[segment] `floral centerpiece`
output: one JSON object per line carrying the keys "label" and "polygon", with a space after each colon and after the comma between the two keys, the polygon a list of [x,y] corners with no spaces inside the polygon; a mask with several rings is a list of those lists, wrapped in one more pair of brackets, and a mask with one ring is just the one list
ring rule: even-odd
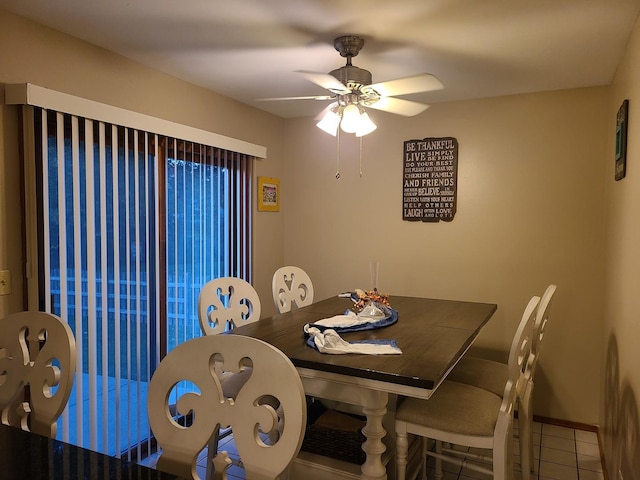
{"label": "floral centerpiece", "polygon": [[364,291],[360,289],[355,290],[354,306],[351,308],[357,313],[361,312],[367,304],[371,301],[385,306],[390,307],[389,299],[389,295],[381,293],[375,288],[369,291]]}

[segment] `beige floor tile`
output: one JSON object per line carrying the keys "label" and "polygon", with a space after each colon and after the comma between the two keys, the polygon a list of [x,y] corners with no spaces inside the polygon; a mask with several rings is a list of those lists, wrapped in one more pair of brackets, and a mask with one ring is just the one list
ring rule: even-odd
{"label": "beige floor tile", "polygon": [[569,466],[578,469],[577,461],[575,452],[570,452],[562,450],[553,449],[542,447],[540,456],[540,460],[544,462],[556,463],[557,464]]}
{"label": "beige floor tile", "polygon": [[544,435],[543,433],[541,443],[542,447],[561,450],[566,451],[575,452],[575,440],[554,436]]}
{"label": "beige floor tile", "polygon": [[460,479],[488,480],[492,480],[493,478],[492,476],[466,468],[463,468],[460,474]]}
{"label": "beige floor tile", "polygon": [[579,454],[596,457],[600,458],[600,452],[598,444],[589,443],[578,441],[576,443],[576,452]]}
{"label": "beige floor tile", "polygon": [[544,477],[557,480],[578,480],[578,471],[576,467],[571,467],[554,463],[540,461],[540,477]]}
{"label": "beige floor tile", "polygon": [[589,456],[580,454],[577,454],[578,468],[582,470],[588,470],[597,472],[601,472],[603,471],[600,457]]}
{"label": "beige floor tile", "polygon": [[580,469],[579,472],[579,476],[580,480],[604,480],[604,474],[601,472],[596,472],[589,470],[584,470]]}
{"label": "beige floor tile", "polygon": [[549,425],[545,424],[542,428],[542,435],[549,435],[557,437],[565,438],[573,440],[575,439],[574,429],[555,425]]}
{"label": "beige floor tile", "polygon": [[583,430],[575,430],[575,437],[576,441],[579,441],[583,442],[588,443],[598,444],[598,437],[596,432],[592,432]]}

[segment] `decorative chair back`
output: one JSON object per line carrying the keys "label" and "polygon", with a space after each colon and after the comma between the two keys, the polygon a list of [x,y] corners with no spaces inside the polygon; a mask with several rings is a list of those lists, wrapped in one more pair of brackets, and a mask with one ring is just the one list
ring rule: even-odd
{"label": "decorative chair back", "polygon": [[542,342],[546,332],[547,327],[554,295],[558,286],[552,284],[547,287],[541,298],[538,309],[534,326],[534,336],[531,349],[531,378],[533,379],[540,354]]}
{"label": "decorative chair back", "polygon": [[[301,380],[291,361],[278,349],[258,339],[230,334],[197,337],[177,346],[161,361],[150,382],[148,393],[148,414],[151,428],[162,450],[157,466],[161,470],[187,478],[199,479],[196,469],[198,454],[217,431],[230,426],[233,430],[234,440],[248,479],[276,479],[286,469],[298,452],[302,443],[306,422],[306,402]],[[219,372],[228,371],[237,373],[249,367],[253,370],[234,400],[223,397]],[[274,407],[265,400],[269,397],[278,399],[280,419]],[[180,395],[179,388],[184,380],[191,386],[190,391]],[[266,440],[274,430],[279,430],[278,437],[272,445]],[[175,416],[188,418],[187,426],[178,425]],[[218,458],[227,452],[220,452],[214,461],[215,465],[225,465]],[[216,478],[224,478],[224,472],[217,471]],[[175,414],[170,406],[175,404]]]}
{"label": "decorative chair back", "polygon": [[298,267],[294,266],[286,266],[278,269],[274,274],[272,281],[272,290],[274,302],[280,314],[290,311],[294,302],[297,308],[312,304],[313,302],[314,292],[313,285],[309,276],[305,271]]}
{"label": "decorative chair back", "polygon": [[534,337],[534,326],[536,318],[536,314],[540,301],[540,297],[534,296],[530,300],[524,312],[511,344],[508,365],[508,377],[503,398],[503,403],[501,409],[501,413],[506,413],[512,416],[515,402],[517,397],[524,392],[531,375],[531,365],[529,361]]}
{"label": "decorative chair back", "polygon": [[535,462],[532,425],[533,421],[532,400],[535,373],[540,355],[542,341],[545,335],[548,323],[552,301],[557,287],[552,283],[546,289],[540,301],[537,311],[533,329],[533,337],[527,366],[528,370],[526,385],[520,387],[518,391],[519,406],[518,407],[518,419],[520,440],[519,442],[522,472],[527,470],[534,471]]}
{"label": "decorative chair back", "polygon": [[242,279],[234,277],[222,277],[207,282],[200,291],[198,302],[198,317],[203,334],[208,335],[218,334],[244,324],[251,323],[260,319],[261,307],[259,296],[251,284]]}
{"label": "decorative chair back", "polygon": [[[494,431],[494,458],[500,459],[494,462],[494,466],[505,464],[512,466],[510,458],[511,454],[512,429],[515,404],[519,394],[526,389],[531,372],[529,359],[533,341],[534,332],[533,328],[536,317],[536,312],[541,298],[535,295],[529,302],[523,314],[522,318],[512,342],[508,363],[508,376],[499,413]],[[500,477],[504,472],[500,471],[496,478]]]}
{"label": "decorative chair back", "polygon": [[[72,389],[76,367],[76,348],[74,336],[69,326],[57,316],[49,313],[33,311],[28,311],[9,315],[0,320],[0,406],[2,423],[53,438],[56,436],[56,421],[66,406]],[[25,397],[25,388],[28,384],[30,394]]]}

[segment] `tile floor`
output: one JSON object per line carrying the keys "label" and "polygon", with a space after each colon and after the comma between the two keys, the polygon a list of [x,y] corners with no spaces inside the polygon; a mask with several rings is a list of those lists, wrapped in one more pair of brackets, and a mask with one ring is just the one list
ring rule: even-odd
{"label": "tile floor", "polygon": [[[535,422],[533,426],[534,434],[534,464],[535,474],[531,474],[531,480],[604,480],[597,435],[597,433]],[[493,477],[466,468],[462,468],[451,464],[443,464],[443,480],[456,480],[489,479]],[[519,453],[514,459],[515,467],[514,480],[522,480]],[[514,441],[514,452],[518,452],[517,438]],[[517,437],[517,424],[514,431]]]}
{"label": "tile floor", "polygon": [[[534,461],[535,475],[531,475],[531,480],[604,480],[597,437],[595,432],[574,429],[536,422],[533,426],[534,434]],[[475,471],[450,464],[443,464],[444,475],[442,480],[457,480],[488,479],[493,477]],[[226,450],[232,459],[238,459],[238,455],[231,435],[220,442],[219,450]],[[233,465],[228,471],[229,480],[237,480],[244,479],[244,472],[240,467]],[[522,480],[519,462],[519,454],[515,459],[515,470],[514,480]],[[204,478],[204,466],[206,462],[206,453],[198,461],[199,474]],[[517,441],[516,437],[513,451],[518,452]],[[517,438],[517,424],[514,431]],[[433,478],[432,471],[428,478]]]}

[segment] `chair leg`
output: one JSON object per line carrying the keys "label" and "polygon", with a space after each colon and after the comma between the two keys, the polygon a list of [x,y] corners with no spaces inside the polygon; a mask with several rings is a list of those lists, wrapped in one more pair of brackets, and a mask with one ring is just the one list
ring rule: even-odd
{"label": "chair leg", "polygon": [[[434,478],[437,480],[441,480],[443,476],[442,466],[442,462],[441,458],[435,457],[435,469]],[[440,455],[442,454],[442,441],[436,440],[435,443],[435,452]],[[425,466],[425,474],[426,472],[426,464]]]}
{"label": "chair leg", "polygon": [[534,466],[533,442],[532,425],[532,411],[531,400],[532,396],[533,382],[530,381],[522,398],[519,402],[518,415],[519,441],[521,465],[521,469],[523,473],[523,479],[525,472],[534,472]]}
{"label": "chair leg", "polygon": [[216,454],[213,460],[211,466],[214,468],[207,467],[207,476],[209,476],[209,472],[214,469],[213,480],[227,480],[227,469],[231,466],[232,462],[228,455],[227,451],[223,451]]}
{"label": "chair leg", "polygon": [[427,464],[428,456],[427,458],[428,439],[423,437],[420,438],[422,450],[421,460],[422,466],[421,465],[422,475],[422,480],[427,480]]}
{"label": "chair leg", "polygon": [[[513,473],[514,469],[513,458],[513,439],[511,434],[502,441],[494,445],[492,454],[493,462],[492,468],[493,470],[493,480],[513,480]],[[522,479],[529,478],[523,474]]]}
{"label": "chair leg", "polygon": [[405,432],[400,432],[396,430],[396,460],[397,476],[397,480],[405,480],[407,463],[408,442],[407,433]]}
{"label": "chair leg", "polygon": [[219,437],[219,425],[215,430],[208,443],[207,448],[207,464],[205,479],[208,480],[212,480],[214,477],[214,461],[213,461],[217,454]]}

